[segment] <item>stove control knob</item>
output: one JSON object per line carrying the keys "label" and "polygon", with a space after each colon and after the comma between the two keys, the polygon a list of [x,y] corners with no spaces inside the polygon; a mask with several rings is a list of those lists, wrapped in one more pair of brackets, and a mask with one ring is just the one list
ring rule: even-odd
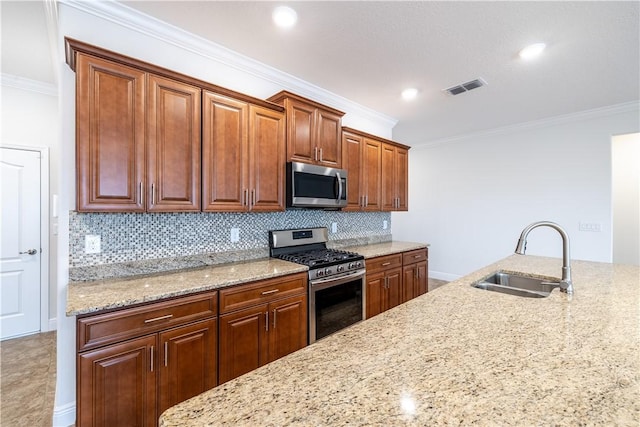
{"label": "stove control knob", "polygon": [[355,268],[355,264],[354,262],[350,262],[348,265],[348,268],[351,269]]}
{"label": "stove control knob", "polygon": [[330,275],[332,272],[330,268],[325,268],[324,272],[325,276],[328,275]]}
{"label": "stove control knob", "polygon": [[356,264],[356,265],[358,268],[362,268],[363,266],[363,265],[362,261],[358,261]]}
{"label": "stove control knob", "polygon": [[344,265],[339,265],[336,270],[338,271],[336,272],[340,272],[344,271]]}
{"label": "stove control knob", "polygon": [[324,275],[324,271],[320,269],[320,270],[317,271],[316,274],[317,277],[322,277]]}

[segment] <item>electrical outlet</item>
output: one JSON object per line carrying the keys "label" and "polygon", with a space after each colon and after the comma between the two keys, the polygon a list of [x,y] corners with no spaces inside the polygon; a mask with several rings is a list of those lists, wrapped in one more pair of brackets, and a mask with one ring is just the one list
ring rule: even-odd
{"label": "electrical outlet", "polygon": [[387,220],[383,220],[383,230],[386,230],[388,227],[388,222]]}
{"label": "electrical outlet", "polygon": [[101,235],[85,235],[85,253],[89,254],[100,253],[101,251]]}
{"label": "electrical outlet", "polygon": [[240,236],[239,232],[240,232],[239,228],[231,228],[230,235],[230,239],[232,243],[239,242],[240,238]]}
{"label": "electrical outlet", "polygon": [[337,233],[337,223],[335,222],[334,221],[331,225],[331,229],[332,233]]}
{"label": "electrical outlet", "polygon": [[579,229],[580,231],[593,232],[601,232],[602,227],[601,223],[580,222],[579,225]]}

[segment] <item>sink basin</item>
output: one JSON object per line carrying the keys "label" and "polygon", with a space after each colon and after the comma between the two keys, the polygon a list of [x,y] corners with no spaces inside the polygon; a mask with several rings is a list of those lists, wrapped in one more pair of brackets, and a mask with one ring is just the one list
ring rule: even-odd
{"label": "sink basin", "polygon": [[559,284],[554,282],[553,279],[529,277],[515,273],[510,273],[499,271],[477,282],[470,284],[475,288],[518,296],[532,298],[541,298],[548,297],[554,288],[559,288]]}

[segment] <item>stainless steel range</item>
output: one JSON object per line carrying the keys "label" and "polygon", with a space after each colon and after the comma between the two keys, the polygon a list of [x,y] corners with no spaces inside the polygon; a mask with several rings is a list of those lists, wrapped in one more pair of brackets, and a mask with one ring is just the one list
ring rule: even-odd
{"label": "stainless steel range", "polygon": [[352,252],[327,248],[328,235],[327,228],[315,228],[269,231],[270,256],[309,266],[309,296],[308,300],[309,310],[309,342],[313,343],[317,340],[364,319],[365,315],[365,261],[362,255]]}

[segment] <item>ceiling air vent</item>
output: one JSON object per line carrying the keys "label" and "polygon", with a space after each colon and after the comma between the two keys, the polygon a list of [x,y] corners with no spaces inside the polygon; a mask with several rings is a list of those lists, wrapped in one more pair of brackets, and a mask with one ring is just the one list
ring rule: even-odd
{"label": "ceiling air vent", "polygon": [[458,95],[483,86],[487,85],[486,80],[479,78],[474,80],[470,81],[444,89],[442,90],[450,95]]}

